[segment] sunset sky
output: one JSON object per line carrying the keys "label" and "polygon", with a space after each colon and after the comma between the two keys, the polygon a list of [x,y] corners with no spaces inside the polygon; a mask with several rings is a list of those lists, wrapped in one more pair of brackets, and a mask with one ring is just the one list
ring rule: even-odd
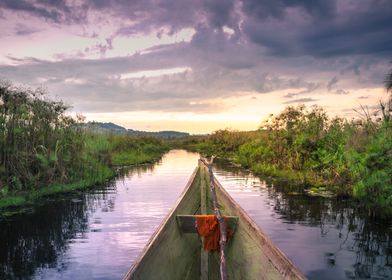
{"label": "sunset sky", "polygon": [[256,129],[269,114],[281,111],[285,106],[298,104],[321,105],[332,115],[338,114],[350,117],[356,114],[353,110],[363,104],[373,109],[379,100],[386,97],[383,81],[392,64],[392,0],[245,0],[241,1],[219,0],[44,0],[0,0],[0,79],[10,81],[17,85],[45,88],[53,98],[60,99],[72,106],[71,114],[81,113],[89,120],[114,122],[128,128],[153,131],[160,130],[179,130],[194,133],[205,133],[221,128],[245,130]]}

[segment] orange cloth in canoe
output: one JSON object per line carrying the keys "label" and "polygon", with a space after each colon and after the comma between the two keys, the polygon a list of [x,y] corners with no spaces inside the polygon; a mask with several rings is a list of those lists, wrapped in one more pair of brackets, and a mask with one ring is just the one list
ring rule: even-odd
{"label": "orange cloth in canoe", "polygon": [[[196,227],[199,235],[204,237],[204,250],[209,251],[218,251],[219,249],[220,232],[220,228],[218,220],[215,215],[197,215],[196,217],[197,223]],[[229,230],[229,225],[225,217],[226,232],[227,240],[231,239],[232,233],[230,229]]]}

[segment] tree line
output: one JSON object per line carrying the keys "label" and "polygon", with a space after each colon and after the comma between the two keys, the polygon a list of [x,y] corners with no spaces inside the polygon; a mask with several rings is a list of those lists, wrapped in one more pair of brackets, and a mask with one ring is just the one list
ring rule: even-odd
{"label": "tree line", "polygon": [[276,115],[271,115],[261,126],[259,130],[250,132],[243,132],[228,130],[219,130],[205,137],[194,137],[182,142],[182,146],[210,155],[214,154],[237,163],[259,174],[282,177],[299,183],[308,188],[330,192],[339,196],[353,196],[363,203],[368,209],[370,214],[380,213],[388,216],[392,216],[392,72],[386,77],[386,89],[390,93],[388,101],[380,102],[378,110],[374,113],[363,107],[358,118],[351,120],[339,117],[330,117],[323,108],[317,106],[307,107],[303,105],[286,107],[282,112]]}

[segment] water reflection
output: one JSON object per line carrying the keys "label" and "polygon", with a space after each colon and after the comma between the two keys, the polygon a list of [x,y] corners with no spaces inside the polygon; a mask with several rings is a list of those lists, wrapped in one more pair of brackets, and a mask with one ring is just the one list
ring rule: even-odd
{"label": "water reflection", "polygon": [[[121,170],[122,176],[104,186],[87,191],[63,195],[52,198],[34,207],[32,211],[0,220],[0,279],[120,279],[135,260],[152,234],[174,204],[197,164],[198,155],[177,150],[167,153],[158,164],[133,167]],[[311,279],[392,279],[392,226],[368,220],[352,201],[309,197],[303,194],[300,187],[275,180],[263,180],[242,169],[223,162],[216,162],[215,172],[221,183],[285,254]]]}
{"label": "water reflection", "polygon": [[[55,199],[48,199],[45,203],[45,207],[35,207],[31,213],[18,215],[0,221],[0,279],[26,279],[32,277],[37,270],[52,267],[57,267],[60,271],[66,268],[66,264],[61,261],[73,240],[78,239],[80,243],[85,238],[89,228],[88,221],[89,213],[93,212],[99,207],[108,209],[112,209],[114,204],[109,194],[113,188],[113,183],[109,183],[105,189],[99,190],[86,196],[84,193],[75,193],[71,195],[63,195],[59,196]],[[58,267],[57,263],[61,263]]]}
{"label": "water reflection", "polygon": [[292,186],[287,190],[287,183],[274,180],[266,181],[252,175],[251,173],[223,162],[217,162],[215,169],[218,178],[229,192],[241,205],[268,235],[310,279],[392,279],[392,246],[391,242],[392,230],[391,225],[369,221],[353,201],[321,198],[306,196],[298,186]]}
{"label": "water reflection", "polygon": [[119,180],[124,179],[124,177],[129,177],[129,178],[133,176],[141,177],[142,176],[146,173],[150,173],[151,174],[153,173],[156,166],[157,165],[162,165],[162,159],[160,160],[154,164],[144,164],[131,166],[125,167],[118,167],[117,171],[119,175]]}
{"label": "water reflection", "polygon": [[0,279],[120,279],[139,254],[154,231],[172,207],[185,185],[197,163],[198,155],[181,151],[172,151],[163,157],[161,162],[154,165],[142,165],[121,170],[122,176],[104,186],[87,191],[58,196],[33,207],[32,211],[0,220]]}

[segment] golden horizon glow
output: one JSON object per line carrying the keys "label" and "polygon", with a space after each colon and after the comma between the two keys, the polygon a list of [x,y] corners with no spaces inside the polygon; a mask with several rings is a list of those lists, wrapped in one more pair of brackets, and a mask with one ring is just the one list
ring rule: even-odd
{"label": "golden horizon glow", "polygon": [[[258,129],[264,120],[268,118],[271,114],[278,114],[286,107],[290,105],[295,106],[303,103],[283,104],[277,101],[277,96],[280,96],[280,100],[284,100],[282,96],[288,91],[278,91],[267,94],[247,93],[243,93],[239,96],[222,99],[214,99],[210,102],[218,102],[224,106],[225,110],[221,112],[200,113],[184,112],[135,111],[127,112],[85,113],[86,121],[111,122],[122,126],[128,129],[151,131],[173,130],[187,132],[193,134],[206,134],[221,129],[228,129],[246,131]],[[322,94],[316,95],[312,94],[314,98],[324,102],[324,108],[331,117],[336,116],[340,116],[349,118],[360,116],[353,109],[363,106],[377,105],[380,100],[387,95],[384,88],[377,88],[375,89],[369,89],[357,90],[351,95],[336,95],[334,100]],[[373,94],[366,100],[366,104],[362,103],[360,97],[371,92]],[[318,103],[305,104],[309,107]]]}

